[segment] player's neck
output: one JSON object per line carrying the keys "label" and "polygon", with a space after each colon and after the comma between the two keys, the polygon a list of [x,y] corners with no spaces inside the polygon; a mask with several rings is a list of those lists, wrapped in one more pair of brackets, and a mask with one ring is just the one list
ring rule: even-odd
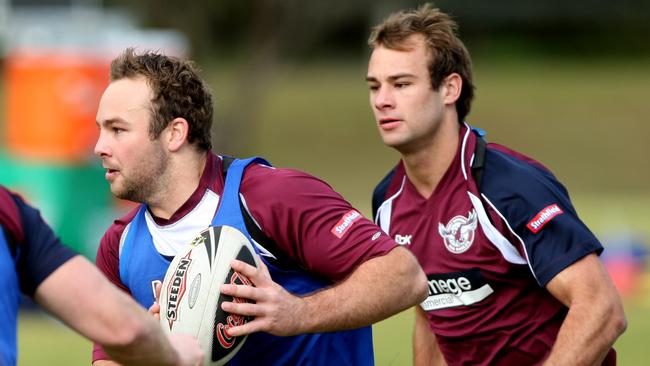
{"label": "player's neck", "polygon": [[169,169],[167,173],[168,183],[163,187],[152,201],[146,203],[154,216],[163,219],[170,219],[177,210],[190,198],[197,188],[206,165],[207,153],[203,152],[200,153],[194,152],[181,156],[177,156],[171,159]]}
{"label": "player's neck", "polygon": [[406,174],[409,180],[420,194],[425,198],[429,198],[433,193],[438,184],[453,161],[455,157],[458,143],[459,126],[447,123],[440,126],[440,128],[429,142],[418,149],[401,154],[404,163]]}

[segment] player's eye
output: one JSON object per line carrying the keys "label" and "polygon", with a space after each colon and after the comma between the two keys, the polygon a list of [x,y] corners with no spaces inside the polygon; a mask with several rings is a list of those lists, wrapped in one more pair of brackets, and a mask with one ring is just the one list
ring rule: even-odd
{"label": "player's eye", "polygon": [[369,84],[369,90],[372,91],[377,91],[379,88],[379,86],[375,84]]}
{"label": "player's eye", "polygon": [[401,89],[411,84],[407,82],[397,82],[399,83],[395,83],[395,88],[400,89]]}

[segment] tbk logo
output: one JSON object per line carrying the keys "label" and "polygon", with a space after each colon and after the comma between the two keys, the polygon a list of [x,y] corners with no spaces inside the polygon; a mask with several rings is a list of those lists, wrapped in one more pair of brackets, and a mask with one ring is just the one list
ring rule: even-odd
{"label": "tbk logo", "polygon": [[411,243],[412,235],[401,235],[398,234],[395,236],[395,240],[397,244],[402,245],[410,245]]}
{"label": "tbk logo", "polygon": [[475,236],[475,230],[477,227],[477,216],[475,210],[472,210],[467,217],[460,215],[453,217],[445,227],[439,222],[439,232],[444,240],[445,246],[451,253],[458,254],[462,253],[468,250],[472,244]]}

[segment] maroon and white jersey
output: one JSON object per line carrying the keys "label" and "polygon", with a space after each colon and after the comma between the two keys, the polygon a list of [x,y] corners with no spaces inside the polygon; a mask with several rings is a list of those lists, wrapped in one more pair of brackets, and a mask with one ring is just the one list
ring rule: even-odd
{"label": "maroon and white jersey", "polygon": [[[587,254],[602,251],[602,246],[577,216],[565,189],[545,167],[529,158],[496,144],[487,144],[480,190],[477,185],[471,169],[478,137],[468,125],[461,127],[457,156],[429,198],[422,197],[409,180],[401,162],[376,188],[375,197],[382,198],[375,217],[384,231],[415,254],[428,277],[430,296],[420,305],[428,317],[430,326],[449,365],[534,365],[542,362],[549,353],[568,310],[545,289],[545,285],[558,273]],[[613,349],[607,359],[615,363]]]}
{"label": "maroon and white jersey", "polygon": [[[334,283],[346,278],[358,265],[371,258],[384,255],[396,247],[395,242],[370,221],[364,217],[326,183],[310,175],[296,170],[276,168],[255,164],[246,169],[240,188],[243,205],[264,234],[275,242],[276,248],[265,248],[259,243],[254,243],[271,263],[277,258],[280,266],[288,260],[326,281]],[[215,214],[224,185],[221,158],[209,152],[205,168],[198,187],[192,195],[168,221],[155,217],[148,210],[145,214],[146,223],[156,250],[163,256],[172,257],[201,231],[210,225]],[[102,238],[96,260],[98,268],[105,273],[111,282],[130,293],[121,278],[119,264],[122,244],[138,208],[115,221]],[[107,358],[97,346],[93,355],[94,360]]]}

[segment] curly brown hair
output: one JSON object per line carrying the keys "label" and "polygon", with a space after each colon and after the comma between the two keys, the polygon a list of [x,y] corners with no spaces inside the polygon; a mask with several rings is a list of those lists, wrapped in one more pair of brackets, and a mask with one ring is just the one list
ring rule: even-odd
{"label": "curly brown hair", "polygon": [[213,114],[213,104],[211,94],[207,86],[199,76],[199,71],[192,61],[168,56],[152,51],[147,51],[141,54],[136,54],[133,48],[128,48],[110,63],[110,82],[122,79],[144,76],[153,92],[152,105],[152,118],[149,128],[149,133],[152,140],[157,138],[173,119],[181,117],[187,120],[189,125],[188,142],[196,145],[199,151],[206,151],[211,149],[211,130]]}
{"label": "curly brown hair", "polygon": [[459,120],[462,123],[470,110],[475,87],[472,81],[472,65],[470,55],[463,43],[457,36],[458,25],[446,14],[428,4],[424,4],[415,10],[401,11],[391,14],[381,23],[373,28],[368,44],[373,48],[381,46],[391,49],[402,50],[406,49],[406,42],[409,37],[415,34],[423,34],[430,56],[428,64],[429,72],[433,89],[437,91],[444,79],[454,72],[461,76],[463,84],[460,96],[456,103],[456,108]]}

